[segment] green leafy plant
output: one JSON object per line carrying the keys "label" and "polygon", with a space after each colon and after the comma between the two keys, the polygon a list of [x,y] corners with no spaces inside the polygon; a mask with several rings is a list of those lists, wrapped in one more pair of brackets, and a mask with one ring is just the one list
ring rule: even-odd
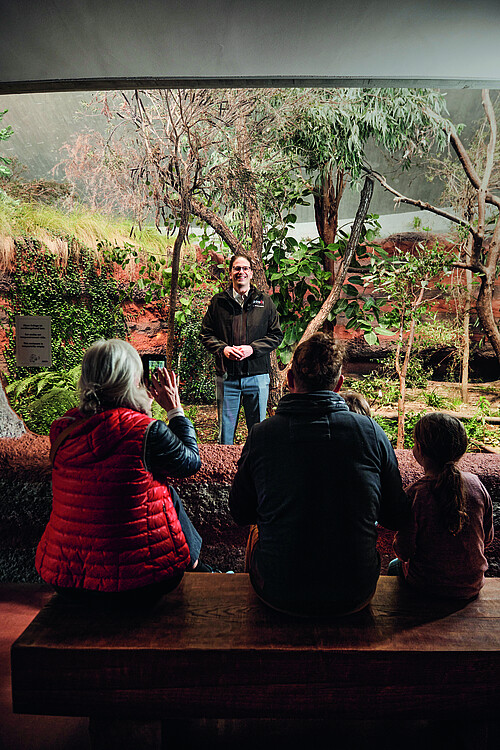
{"label": "green leafy plant", "polygon": [[[6,177],[10,176],[11,172],[9,165],[11,160],[6,157],[0,156],[0,176]],[[9,139],[13,133],[13,130],[11,126],[8,126],[4,128],[0,128],[0,141]],[[6,113],[8,110],[0,111],[0,123]]]}
{"label": "green leafy plant", "polygon": [[[325,257],[338,261],[344,256],[349,235],[339,230],[339,241],[326,246],[321,239],[299,242],[289,234],[297,218],[294,213],[284,217],[284,226],[280,228],[271,228],[264,243],[264,260],[267,271],[267,277],[272,289],[272,296],[278,310],[284,334],[284,338],[278,349],[278,354],[283,364],[290,362],[293,350],[310,321],[315,318],[331,288],[331,271],[325,270],[323,261]],[[366,248],[360,243],[356,257],[351,265],[351,272],[343,286],[342,295],[328,316],[328,321],[333,322],[340,313],[347,319],[346,326],[363,332],[368,343],[376,343],[379,334],[390,334],[388,330],[378,326],[380,303],[371,295],[364,293],[362,276],[365,267],[363,261],[367,256]],[[367,218],[360,242],[370,242],[379,227],[377,216]]]}
{"label": "green leafy plant", "polygon": [[437,409],[444,410],[449,409],[450,405],[449,400],[441,396],[434,391],[430,391],[423,394],[426,404],[431,407]]}
{"label": "green leafy plant", "polygon": [[[377,415],[374,416],[375,421],[379,424],[387,435],[392,445],[395,447],[397,446],[398,430],[398,423],[397,419],[384,417]],[[405,439],[403,447],[406,449],[412,449],[414,444],[413,435],[413,429],[416,423],[421,416],[421,412],[409,412],[405,417]]]}
{"label": "green leafy plant", "polygon": [[20,380],[8,384],[6,388],[11,404],[16,412],[22,416],[26,424],[31,431],[41,434],[48,434],[52,422],[70,409],[78,405],[77,385],[81,369],[79,365],[67,371],[59,371],[43,370]]}
{"label": "green leafy plant", "polygon": [[[93,253],[75,243],[71,244],[66,265],[62,265],[59,258],[35,241],[24,240],[15,243],[15,265],[11,277],[12,285],[4,308],[7,319],[6,329],[8,341],[4,354],[8,367],[7,388],[13,409],[23,417],[29,429],[46,435],[52,421],[77,403],[76,384],[83,354],[90,344],[101,338],[126,338],[126,328],[121,310],[117,309],[118,289],[109,264],[99,263]],[[52,368],[34,373],[31,368],[17,366],[15,355],[15,315],[45,315],[51,317],[52,349]]]}
{"label": "green leafy plant", "polygon": [[455,411],[462,402],[460,397],[453,398],[441,396],[434,391],[424,392],[423,396],[427,405],[438,410]]}
{"label": "green leafy plant", "polygon": [[420,243],[410,250],[402,250],[397,247],[391,255],[380,248],[370,256],[371,272],[365,278],[365,283],[372,286],[374,290],[386,296],[388,308],[384,313],[383,322],[389,327],[394,327],[397,338],[395,354],[395,368],[399,378],[400,392],[398,403],[398,420],[399,428],[398,447],[404,446],[405,413],[405,397],[412,350],[417,322],[422,320],[433,302],[425,294],[433,280],[437,296],[440,284],[435,281],[448,271],[453,261],[450,252],[444,252],[437,242],[432,246]]}
{"label": "green leafy plant", "polygon": [[344,390],[352,389],[363,394],[368,401],[372,409],[382,406],[391,406],[397,403],[399,388],[398,382],[393,378],[372,374],[356,378],[345,377],[344,386]]}
{"label": "green leafy plant", "polygon": [[193,294],[190,306],[183,317],[177,320],[173,364],[179,378],[182,401],[190,404],[213,403],[215,399],[214,370],[213,357],[205,348],[199,338],[202,319],[206,309],[207,301],[207,293],[199,292]]}

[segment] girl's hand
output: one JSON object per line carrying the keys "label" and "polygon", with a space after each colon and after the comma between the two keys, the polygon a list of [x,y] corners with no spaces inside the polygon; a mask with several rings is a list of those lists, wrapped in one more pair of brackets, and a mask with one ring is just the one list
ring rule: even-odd
{"label": "girl's hand", "polygon": [[151,376],[150,392],[156,402],[167,412],[173,409],[181,406],[181,404],[176,376],[174,372],[168,373],[167,368],[158,368]]}

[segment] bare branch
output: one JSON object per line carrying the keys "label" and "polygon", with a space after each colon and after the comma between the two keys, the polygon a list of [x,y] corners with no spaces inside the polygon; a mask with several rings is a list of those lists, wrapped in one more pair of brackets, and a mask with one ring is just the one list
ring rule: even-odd
{"label": "bare branch", "polygon": [[494,163],[494,155],[496,143],[496,121],[488,91],[483,89],[482,94],[482,102],[488,122],[490,130],[490,137],[487,148],[486,163],[483,177],[478,189],[478,234],[483,238],[485,233],[486,195]]}
{"label": "bare branch", "polygon": [[463,220],[451,213],[419,199],[414,199],[403,195],[389,184],[384,176],[371,169],[369,174],[375,178],[382,186],[382,187],[395,196],[395,201],[409,204],[443,217],[458,225],[463,227],[475,237],[477,236],[477,233],[472,225]]}
{"label": "bare branch", "polygon": [[[454,131],[449,133],[450,139],[450,143],[454,150],[464,170],[464,172],[474,189],[476,190],[480,189],[481,181],[467,151],[456,132]],[[486,191],[485,196],[486,203],[493,205],[500,209],[500,198],[489,191]]]}

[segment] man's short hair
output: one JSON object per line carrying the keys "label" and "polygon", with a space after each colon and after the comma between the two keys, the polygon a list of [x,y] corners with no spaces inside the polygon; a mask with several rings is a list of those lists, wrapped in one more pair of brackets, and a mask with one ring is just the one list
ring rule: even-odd
{"label": "man's short hair", "polygon": [[233,255],[230,259],[229,264],[229,272],[231,272],[234,263],[237,258],[243,258],[247,260],[249,264],[251,269],[253,270],[253,266],[251,258],[244,252],[240,252],[242,253],[237,253]]}
{"label": "man's short hair", "polygon": [[344,354],[343,347],[337,344],[331,337],[324,333],[316,333],[304,342],[298,345],[293,356],[291,368],[295,381],[308,392],[319,390],[333,390],[337,384],[340,378]]}

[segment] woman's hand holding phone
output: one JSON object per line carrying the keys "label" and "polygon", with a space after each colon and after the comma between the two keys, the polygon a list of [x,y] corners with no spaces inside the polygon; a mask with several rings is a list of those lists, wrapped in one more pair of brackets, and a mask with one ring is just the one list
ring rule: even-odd
{"label": "woman's hand holding phone", "polygon": [[180,398],[176,376],[174,372],[169,373],[165,367],[156,369],[151,375],[149,391],[157,403],[167,412],[173,409],[181,406]]}

